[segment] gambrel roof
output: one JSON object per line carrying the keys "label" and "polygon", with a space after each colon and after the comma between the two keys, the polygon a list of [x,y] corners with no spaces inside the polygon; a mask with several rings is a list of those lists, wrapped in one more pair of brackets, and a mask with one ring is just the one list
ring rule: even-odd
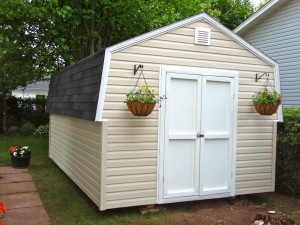
{"label": "gambrel roof", "polygon": [[47,102],[47,112],[57,114],[75,117],[88,120],[95,120],[97,105],[101,82],[101,76],[104,58],[105,50],[102,50],[70,66],[65,68],[52,76],[50,81],[49,92]]}

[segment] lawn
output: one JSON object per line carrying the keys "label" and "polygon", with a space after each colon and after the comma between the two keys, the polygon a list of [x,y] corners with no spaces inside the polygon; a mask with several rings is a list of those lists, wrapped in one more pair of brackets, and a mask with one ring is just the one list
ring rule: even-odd
{"label": "lawn", "polygon": [[[12,145],[27,145],[31,147],[33,153],[31,158],[30,171],[39,193],[47,211],[54,225],[78,225],[135,224],[151,225],[170,224],[226,224],[219,222],[223,220],[230,224],[238,224],[242,221],[250,221],[242,224],[251,224],[257,211],[270,207],[278,209],[279,206],[283,205],[283,210],[288,208],[281,202],[288,202],[292,199],[293,203],[298,207],[300,212],[300,202],[292,198],[289,198],[284,196],[279,200],[267,195],[261,196],[257,195],[249,202],[249,198],[245,199],[239,200],[232,204],[226,200],[214,200],[172,204],[166,205],[167,210],[162,212],[153,214],[141,215],[137,207],[119,209],[100,212],[96,206],[48,157],[48,138],[20,137],[2,137],[0,139],[0,166],[11,166],[7,150]],[[232,221],[229,223],[225,219],[226,215],[232,215],[229,217],[236,217],[237,222]],[[295,214],[291,213],[287,215],[292,215],[300,220],[300,213]],[[240,210],[244,211],[245,215],[241,215]]]}

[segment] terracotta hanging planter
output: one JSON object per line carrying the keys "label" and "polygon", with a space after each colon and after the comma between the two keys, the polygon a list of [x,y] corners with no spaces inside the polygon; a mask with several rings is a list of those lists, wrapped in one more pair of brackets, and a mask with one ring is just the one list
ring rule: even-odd
{"label": "terracotta hanging planter", "polygon": [[279,106],[279,104],[275,104],[275,105],[271,103],[254,103],[255,108],[257,112],[261,115],[272,115],[277,112],[277,110]]}
{"label": "terracotta hanging planter", "polygon": [[156,104],[157,103],[144,103],[136,101],[129,101],[125,103],[127,103],[128,109],[133,115],[138,116],[147,116],[152,113],[153,110]]}

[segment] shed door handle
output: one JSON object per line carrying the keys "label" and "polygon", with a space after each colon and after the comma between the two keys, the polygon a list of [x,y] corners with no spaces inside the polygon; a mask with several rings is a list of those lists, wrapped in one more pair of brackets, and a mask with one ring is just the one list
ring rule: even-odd
{"label": "shed door handle", "polygon": [[201,134],[199,131],[197,134],[197,138],[205,137],[204,136],[204,134]]}

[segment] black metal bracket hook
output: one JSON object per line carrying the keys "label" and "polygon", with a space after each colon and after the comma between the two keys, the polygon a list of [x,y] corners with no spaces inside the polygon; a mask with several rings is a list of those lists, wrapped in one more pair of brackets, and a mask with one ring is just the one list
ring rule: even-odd
{"label": "black metal bracket hook", "polygon": [[256,74],[255,82],[256,80],[256,82],[262,78],[263,76],[267,76],[267,80],[269,77],[269,73],[265,73],[267,72],[264,73],[258,77],[258,74]]}
{"label": "black metal bracket hook", "polygon": [[141,68],[142,70],[143,66],[144,65],[140,64],[138,65],[134,65],[134,75],[136,75],[137,71]]}

